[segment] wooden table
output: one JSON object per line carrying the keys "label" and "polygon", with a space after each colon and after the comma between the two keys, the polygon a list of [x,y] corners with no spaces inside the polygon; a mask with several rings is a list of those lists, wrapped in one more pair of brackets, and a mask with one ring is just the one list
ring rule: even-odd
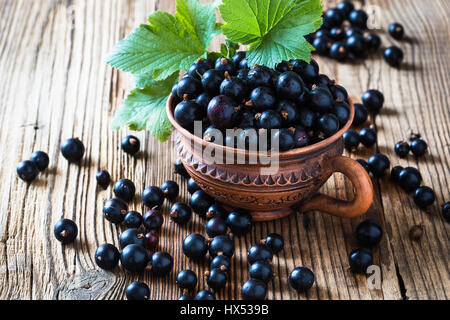
{"label": "wooden table", "polygon": [[[152,299],[176,299],[180,294],[175,284],[176,272],[189,267],[201,275],[208,267],[208,263],[191,263],[181,252],[181,240],[191,232],[203,232],[204,224],[198,217],[186,227],[180,227],[166,219],[161,234],[161,249],[170,252],[175,258],[174,272],[166,279],[152,278],[149,274],[133,275],[118,268],[113,274],[99,271],[93,258],[96,247],[106,242],[117,244],[120,229],[105,221],[102,215],[103,202],[112,197],[111,188],[104,192],[97,189],[95,175],[100,168],[109,170],[114,180],[128,177],[136,183],[138,194],[147,186],[162,184],[165,180],[174,179],[182,186],[182,200],[188,200],[185,180],[173,174],[172,164],[176,156],[173,142],[159,143],[145,132],[138,133],[144,151],[135,159],[120,151],[120,141],[128,132],[111,130],[111,118],[133,85],[130,76],[106,66],[105,56],[115,43],[145,19],[152,10],[174,11],[174,1],[150,0],[69,1],[59,0],[0,0],[0,155],[0,299],[123,299],[126,285],[139,278],[150,285]],[[441,205],[450,199],[450,89],[450,45],[449,0],[400,0],[395,1],[370,0],[364,3],[381,7],[381,25],[385,31],[389,23],[399,20],[405,27],[408,39],[398,44],[405,50],[406,61],[402,71],[389,67],[379,54],[357,65],[336,63],[319,57],[322,72],[331,75],[357,98],[368,88],[379,88],[386,96],[386,106],[376,119],[378,142],[376,148],[359,150],[353,157],[366,159],[377,151],[387,154],[394,164],[417,167],[422,173],[425,183],[436,191],[437,201],[428,213],[419,210],[410,196],[385,178],[374,182],[376,193],[373,206],[362,219],[346,220],[317,213],[302,216],[294,215],[279,221],[256,224],[248,236],[236,239],[237,251],[229,284],[218,298],[240,298],[240,285],[248,279],[245,251],[270,232],[282,233],[286,241],[286,249],[274,259],[276,277],[269,285],[269,299],[448,299],[450,295],[449,262],[449,227],[440,214]],[[381,245],[374,250],[375,263],[382,268],[382,288],[369,291],[365,275],[353,275],[348,269],[348,253],[357,246],[353,233],[359,222],[368,217],[380,221],[385,231]],[[51,167],[29,186],[18,179],[15,168],[20,161],[27,159],[36,149],[49,152]],[[431,153],[423,158],[400,160],[393,151],[394,143],[408,137],[410,130],[420,132],[429,143]],[[298,295],[287,284],[288,273],[296,266],[307,266],[316,273],[316,285],[307,294]],[[79,226],[79,237],[74,245],[62,246],[53,237],[53,225],[63,217],[73,219]],[[80,165],[69,165],[60,153],[61,142],[70,137],[78,137],[86,144],[87,154]],[[352,186],[337,174],[323,189],[327,194],[344,198],[352,195]],[[425,232],[421,242],[413,242],[407,237],[410,227],[424,224]],[[395,42],[381,30],[384,46]],[[131,207],[143,212],[142,203],[137,199]],[[206,287],[204,279],[200,276],[200,288]]]}

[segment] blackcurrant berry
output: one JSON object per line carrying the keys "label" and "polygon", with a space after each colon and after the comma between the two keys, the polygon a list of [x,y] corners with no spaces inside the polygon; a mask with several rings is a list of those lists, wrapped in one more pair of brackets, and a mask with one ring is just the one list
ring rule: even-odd
{"label": "blackcurrant berry", "polygon": [[246,106],[254,107],[256,111],[261,111],[269,109],[275,108],[276,104],[276,96],[272,89],[268,87],[258,87],[254,89],[251,91],[250,96],[251,101],[247,102]]}
{"label": "blackcurrant berry", "polygon": [[326,114],[319,118],[318,123],[318,128],[322,135],[323,134],[325,138],[330,137],[339,131],[339,121],[337,117],[333,114]]}
{"label": "blackcurrant berry", "polygon": [[75,163],[80,161],[84,155],[85,151],[85,148],[83,143],[77,138],[72,138],[67,140],[62,144],[61,148],[61,152],[64,157],[65,158],[70,162]]}
{"label": "blackcurrant berry", "polygon": [[150,296],[150,290],[148,286],[145,283],[141,282],[133,282],[128,286],[126,290],[126,294],[127,300],[149,300]]}
{"label": "blackcurrant berry", "polygon": [[247,58],[245,58],[240,62],[239,67],[239,69],[244,70],[249,70],[248,63],[248,62]]}
{"label": "blackcurrant berry", "polygon": [[174,173],[178,174],[186,178],[188,178],[190,177],[180,158],[177,158],[174,163]]}
{"label": "blackcurrant berry", "polygon": [[68,244],[74,242],[76,237],[77,237],[78,232],[78,228],[76,224],[72,220],[68,219],[62,219],[55,224],[54,229],[54,234],[57,240],[64,244]]}
{"label": "blackcurrant berry", "polygon": [[251,279],[246,282],[243,285],[241,289],[241,295],[243,300],[264,300],[266,299],[267,291],[267,286],[263,281],[255,279]]}
{"label": "blackcurrant berry", "polygon": [[332,39],[338,41],[338,40],[342,40],[345,36],[345,32],[343,28],[341,27],[335,27],[331,29],[329,34]]}
{"label": "blackcurrant berry", "polygon": [[314,111],[321,112],[328,112],[332,109],[334,100],[332,95],[329,90],[322,87],[318,87],[318,88],[313,89],[310,93],[309,97],[311,105]]}
{"label": "blackcurrant berry", "polygon": [[214,202],[212,198],[205,192],[202,190],[197,190],[190,198],[190,199],[189,203],[194,212],[201,216],[201,217],[205,217],[208,209]]}
{"label": "blackcurrant berry", "polygon": [[211,257],[215,257],[219,255],[224,255],[230,258],[232,257],[235,251],[235,245],[233,240],[231,240],[229,236],[225,235],[220,235],[213,238],[213,239],[209,245],[209,254]]}
{"label": "blackcurrant berry", "polygon": [[344,17],[341,13],[341,11],[337,9],[333,8],[326,11],[324,16],[325,16],[328,22],[328,25],[332,27],[337,27],[341,25],[343,23]]}
{"label": "blackcurrant berry", "polygon": [[422,186],[422,187],[417,188],[414,194],[414,201],[416,205],[423,209],[425,209],[430,206],[435,202],[436,198],[435,192],[431,188],[426,186]]}
{"label": "blackcurrant berry", "polygon": [[144,247],[146,246],[146,242],[145,235],[138,229],[128,229],[121,233],[119,238],[120,248],[122,249],[131,244],[133,244],[140,245]]}
{"label": "blackcurrant berry", "polygon": [[248,77],[249,69],[240,69],[237,73],[236,77],[242,80],[248,88]]}
{"label": "blackcurrant berry", "polygon": [[402,25],[398,23],[393,23],[389,25],[389,29],[388,30],[390,35],[395,39],[399,40],[403,39],[404,35],[404,29]]}
{"label": "blackcurrant berry", "polygon": [[412,192],[417,189],[420,185],[422,181],[422,177],[419,171],[415,168],[411,167],[406,167],[408,168],[405,168],[399,173],[398,178],[398,184],[407,192]]}
{"label": "blackcurrant berry", "polygon": [[376,90],[368,90],[363,94],[362,99],[364,106],[370,111],[374,113],[378,113],[382,108],[384,103],[384,96],[380,91]]}
{"label": "blackcurrant berry", "polygon": [[313,272],[309,269],[305,267],[297,267],[290,273],[289,280],[290,285],[299,293],[304,292],[310,289],[313,285],[315,281],[315,277]]}
{"label": "blackcurrant berry", "polygon": [[249,108],[247,107],[242,107],[241,109],[241,113],[239,117],[238,121],[236,125],[239,128],[243,129],[254,128],[256,127],[255,112]]}
{"label": "blackcurrant berry", "polygon": [[342,1],[337,4],[336,9],[338,9],[340,11],[344,18],[348,18],[349,14],[353,11],[355,7],[351,1]]}
{"label": "blackcurrant berry", "polygon": [[401,166],[396,166],[392,168],[391,173],[391,178],[395,183],[399,183],[400,175],[404,168]]}
{"label": "blackcurrant berry", "polygon": [[194,101],[187,100],[179,103],[176,107],[174,111],[174,117],[177,122],[184,128],[191,131],[194,127],[194,122],[202,120],[204,115],[204,111],[202,107]]}
{"label": "blackcurrant berry", "polygon": [[161,187],[161,191],[163,192],[165,198],[166,198],[170,201],[175,201],[178,196],[179,192],[179,185],[174,181],[169,180],[169,181],[164,182]]}
{"label": "blackcurrant berry", "polygon": [[282,128],[272,133],[272,141],[277,141],[278,139],[278,146],[279,150],[275,150],[275,147],[272,143],[272,148],[270,148],[274,151],[278,151],[283,152],[291,150],[295,145],[295,142],[293,134],[295,133],[295,129],[290,129]]}
{"label": "blackcurrant berry", "polygon": [[366,147],[371,147],[376,143],[377,139],[377,134],[375,130],[371,128],[362,128],[359,134],[361,143]]}
{"label": "blackcurrant berry", "polygon": [[281,235],[275,233],[271,233],[273,234],[269,234],[265,239],[264,238],[261,242],[269,247],[275,254],[280,252],[283,249],[284,245],[284,241]]}
{"label": "blackcurrant berry", "polygon": [[317,121],[318,115],[317,113],[309,109],[303,108],[299,110],[299,121],[300,125],[307,129],[310,129],[314,127]]}
{"label": "blackcurrant berry", "polygon": [[23,161],[18,165],[17,169],[17,173],[20,179],[21,179],[26,182],[31,182],[36,179],[36,178],[39,173],[39,171],[34,162],[30,161]]}
{"label": "blackcurrant berry", "polygon": [[147,230],[156,230],[160,229],[163,223],[164,219],[163,215],[162,214],[158,209],[154,208],[150,210],[144,215],[144,219],[143,224]]}
{"label": "blackcurrant berry", "polygon": [[347,38],[345,44],[348,50],[357,58],[364,58],[367,54],[368,48],[367,43],[364,37],[360,35],[354,35],[352,36]]}
{"label": "blackcurrant berry", "polygon": [[192,194],[201,189],[197,184],[194,179],[190,178],[189,179],[187,183],[187,188],[189,193]]}
{"label": "blackcurrant berry", "polygon": [[146,188],[142,194],[142,200],[145,206],[149,207],[147,208],[152,208],[159,207],[163,204],[164,200],[164,195],[163,191],[159,188],[155,186],[150,186],[152,187]]}
{"label": "blackcurrant berry", "polygon": [[411,152],[417,157],[423,156],[427,152],[428,146],[426,142],[424,140],[420,139],[416,139],[411,142]]}
{"label": "blackcurrant berry", "polygon": [[397,155],[401,158],[406,158],[410,151],[410,145],[405,141],[401,141],[396,144],[394,149]]}
{"label": "blackcurrant berry", "polygon": [[332,82],[328,76],[324,74],[320,74],[318,78],[317,85],[324,87],[328,87],[331,83]]}
{"label": "blackcurrant berry", "polygon": [[251,265],[249,269],[249,276],[253,279],[261,280],[262,281],[267,284],[272,278],[273,276],[273,271],[272,266],[268,263],[264,261],[257,261]]}
{"label": "blackcurrant berry", "polygon": [[362,10],[354,10],[352,11],[351,11],[348,18],[352,26],[357,27],[362,29],[366,29],[367,27],[368,16],[366,12]]}
{"label": "blackcurrant berry", "polygon": [[339,61],[343,61],[347,59],[348,57],[348,51],[344,43],[339,41],[337,42],[336,42],[331,45],[329,53],[331,58],[332,58]]}
{"label": "blackcurrant berry", "polygon": [[366,39],[368,49],[373,52],[377,51],[380,48],[381,44],[381,39],[377,34],[373,33],[370,33],[365,36],[365,41]]}
{"label": "blackcurrant berry", "polygon": [[215,268],[210,271],[205,272],[206,280],[208,286],[216,291],[223,289],[225,287],[227,280],[227,273],[219,268]]}
{"label": "blackcurrant berry", "polygon": [[237,77],[231,77],[226,71],[225,75],[225,79],[221,84],[220,89],[220,93],[227,96],[232,98],[233,99],[238,103],[242,102],[245,97],[246,97],[247,93],[247,89],[245,84],[244,81]]}
{"label": "blackcurrant berry", "polygon": [[302,80],[310,86],[316,83],[318,79],[319,75],[319,71],[320,71],[318,63],[313,59],[311,59],[310,63],[308,63],[302,60],[298,59],[292,61],[292,66],[294,71],[299,74]]}
{"label": "blackcurrant berry", "polygon": [[127,213],[124,218],[124,223],[127,228],[140,228],[143,222],[143,218],[141,214],[139,212],[135,211],[131,211]]}
{"label": "blackcurrant berry", "polygon": [[348,94],[347,90],[343,87],[339,85],[333,84],[332,83],[329,87],[329,89],[335,99],[339,101],[343,101],[343,102],[347,103],[348,95]]}
{"label": "blackcurrant berry", "polygon": [[185,99],[187,96],[187,100],[196,99],[198,95],[202,92],[202,84],[199,79],[195,78],[197,77],[187,76],[183,77],[178,83],[177,90],[177,94],[180,99]]}
{"label": "blackcurrant berry", "polygon": [[365,172],[370,173],[370,167],[367,161],[366,161],[362,159],[357,159],[359,160],[355,160],[367,171]]}
{"label": "blackcurrant berry", "polygon": [[195,261],[196,261],[200,260],[204,258],[208,250],[208,244],[206,240],[202,235],[198,234],[191,234],[184,239],[182,249],[183,249],[183,253],[189,258]]}
{"label": "blackcurrant berry", "polygon": [[145,269],[149,262],[149,258],[146,250],[144,246],[134,244],[130,244],[123,249],[121,253],[120,260],[123,267],[127,270],[133,272],[141,272]]}
{"label": "blackcurrant berry", "polygon": [[270,129],[274,129],[282,127],[282,118],[276,111],[272,110],[267,110],[260,113],[259,113],[255,115],[256,123],[258,128]]}
{"label": "blackcurrant berry", "polygon": [[255,66],[249,71],[248,76],[248,83],[251,88],[254,88],[263,86],[267,86],[269,87],[273,85],[272,80],[272,75],[270,71],[267,67],[261,66]]}
{"label": "blackcurrant berry", "polygon": [[213,238],[219,235],[223,235],[227,233],[227,225],[226,221],[221,218],[216,217],[209,220],[208,221],[205,228],[207,235],[211,238]]}
{"label": "blackcurrant berry", "polygon": [[229,272],[231,269],[231,265],[230,258],[224,255],[218,255],[212,259],[210,267],[211,269],[218,268],[222,270],[223,271]]}
{"label": "blackcurrant berry", "polygon": [[251,230],[252,224],[252,218],[251,214],[245,211],[240,210],[238,211],[234,211],[230,213],[229,214],[227,218],[227,224],[231,231],[234,235],[243,235],[247,233]]}
{"label": "blackcurrant berry", "polygon": [[347,28],[346,35],[347,38],[355,35],[364,35],[364,31],[361,28],[357,27],[352,27],[348,29]]}
{"label": "blackcurrant berry", "polygon": [[97,173],[96,178],[97,182],[99,186],[106,190],[111,182],[111,178],[109,172],[105,170],[102,170]]}
{"label": "blackcurrant berry", "polygon": [[223,95],[220,95],[213,98],[209,104],[207,110],[207,115],[209,120],[214,127],[218,129],[228,129],[233,127],[235,118],[238,113],[239,108],[235,101],[228,97]]}
{"label": "blackcurrant berry", "polygon": [[268,262],[272,261],[273,257],[273,252],[271,248],[267,245],[263,244],[259,244],[251,247],[248,251],[247,261],[250,265],[256,262],[257,261],[263,261]]}
{"label": "blackcurrant berry", "polygon": [[329,30],[323,29],[319,29],[315,34],[315,38],[325,37],[329,37]]}
{"label": "blackcurrant berry", "polygon": [[368,163],[370,167],[371,172],[375,177],[380,178],[384,176],[386,171],[390,168],[390,161],[388,157],[383,154],[375,154],[369,158]]}
{"label": "blackcurrant berry", "polygon": [[320,37],[316,37],[318,38],[314,39],[312,44],[315,49],[315,52],[321,55],[327,55],[330,49],[331,45],[331,41],[328,37],[324,36]]}
{"label": "blackcurrant berry", "polygon": [[220,218],[224,220],[227,220],[228,216],[228,212],[223,208],[223,206],[217,203],[212,205],[207,209],[206,216],[206,218],[209,219],[216,218]]}
{"label": "blackcurrant berry", "polygon": [[96,249],[95,256],[95,261],[98,266],[102,269],[107,270],[111,270],[115,268],[118,264],[120,258],[120,254],[118,250],[114,245],[110,244],[103,244]]}
{"label": "blackcurrant berry", "polygon": [[352,271],[356,273],[365,273],[368,267],[372,265],[373,263],[373,259],[371,251],[365,248],[359,248],[352,251],[349,256],[349,263]]}
{"label": "blackcurrant berry", "polygon": [[200,80],[205,72],[211,69],[211,66],[206,60],[202,59],[198,59],[196,63],[192,64],[188,71],[188,75],[197,79]]}
{"label": "blackcurrant berry", "polygon": [[155,252],[151,257],[151,271],[153,275],[161,277],[165,276],[171,272],[173,268],[173,258],[169,253],[165,252]]}
{"label": "blackcurrant berry", "polygon": [[128,207],[127,205],[123,200],[119,199],[111,199],[106,202],[103,208],[103,212],[105,219],[115,224],[121,224],[124,220],[124,218],[128,211]]}
{"label": "blackcurrant berry", "polygon": [[136,137],[131,135],[124,138],[121,143],[121,147],[124,152],[131,155],[135,155],[138,151],[139,153],[140,145],[140,140]]}
{"label": "blackcurrant berry", "polygon": [[304,147],[308,145],[310,141],[310,137],[307,132],[305,128],[302,126],[295,126],[294,129],[295,130],[293,135],[294,141],[294,148],[300,148]]}
{"label": "blackcurrant berry", "polygon": [[442,214],[444,218],[447,222],[450,222],[450,202],[448,202],[444,204],[442,208]]}
{"label": "blackcurrant berry", "polygon": [[301,95],[303,94],[304,90],[304,83],[301,77],[296,73],[292,71],[289,71],[282,74],[278,77],[276,85],[276,89],[278,96],[284,99],[289,99],[294,101],[298,100]]}
{"label": "blackcurrant berry", "polygon": [[151,232],[153,231],[146,233],[145,237],[146,239],[146,245],[147,249],[152,250],[156,249],[158,247],[159,243],[159,235],[155,232]]}
{"label": "blackcurrant berry", "polygon": [[216,69],[225,73],[226,72],[228,72],[230,75],[234,75],[236,72],[235,66],[233,62],[230,60],[224,57],[221,57],[216,60],[215,69]]}
{"label": "blackcurrant berry", "polygon": [[334,103],[333,107],[332,112],[338,119],[341,127],[345,125],[348,121],[350,117],[350,108],[347,102],[342,101],[338,101]]}
{"label": "blackcurrant berry", "polygon": [[213,69],[206,71],[203,75],[201,82],[203,87],[205,91],[214,96],[219,94],[220,90],[220,86],[224,79],[224,73],[225,72],[214,69]]}
{"label": "blackcurrant berry", "polygon": [[292,64],[290,62],[286,61],[282,61],[282,62],[276,64],[275,66],[275,70],[281,73],[284,73],[292,70]]}
{"label": "blackcurrant berry", "polygon": [[381,227],[379,223],[371,219],[367,219],[359,224],[356,230],[355,235],[356,233],[356,238],[359,244],[364,247],[372,247],[378,245],[381,240],[383,232]]}
{"label": "blackcurrant berry", "polygon": [[400,67],[402,63],[404,57],[404,53],[403,52],[399,47],[395,46],[392,46],[384,50],[384,58],[385,60],[390,66],[395,67]]}
{"label": "blackcurrant berry", "polygon": [[183,225],[187,224],[190,220],[192,215],[192,210],[187,204],[183,203],[176,203],[171,207],[170,212],[170,216],[173,221],[178,224]]}
{"label": "blackcurrant berry", "polygon": [[208,113],[207,112],[207,108],[210,102],[213,98],[213,96],[206,92],[205,92],[201,94],[200,94],[195,101],[196,103],[202,107],[203,113],[204,114]]}
{"label": "blackcurrant berry", "polygon": [[216,300],[214,294],[208,290],[203,290],[198,292],[195,298],[195,300],[202,300],[211,301]]}
{"label": "blackcurrant berry", "polygon": [[246,58],[246,52],[244,51],[238,51],[240,52],[236,52],[236,53],[232,58],[232,62],[233,62],[235,66],[239,66],[242,60]]}
{"label": "blackcurrant berry", "polygon": [[43,171],[48,168],[49,163],[49,159],[48,154],[42,151],[36,151],[38,152],[34,152],[30,157],[30,161],[34,163],[36,167],[39,171]]}
{"label": "blackcurrant berry", "polygon": [[358,126],[361,125],[367,121],[368,117],[368,112],[366,107],[362,104],[354,104],[354,109],[355,113],[353,123],[354,126]]}
{"label": "blackcurrant berry", "polygon": [[197,280],[198,282],[197,276],[194,271],[188,270],[183,270],[177,274],[176,281],[177,284],[180,289],[194,290],[197,285]]}
{"label": "blackcurrant berry", "polygon": [[134,198],[136,189],[135,190],[135,186],[133,182],[127,179],[124,179],[117,181],[114,186],[114,193],[116,197],[123,200],[127,202],[129,202]]}
{"label": "blackcurrant berry", "polygon": [[358,147],[360,144],[361,143],[359,134],[354,130],[351,129],[346,132],[343,134],[345,148],[350,152],[355,152]]}

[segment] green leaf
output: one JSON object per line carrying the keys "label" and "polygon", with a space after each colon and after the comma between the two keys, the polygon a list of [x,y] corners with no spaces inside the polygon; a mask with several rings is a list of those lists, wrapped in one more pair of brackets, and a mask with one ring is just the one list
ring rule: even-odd
{"label": "green leaf", "polygon": [[134,80],[136,88],[144,88],[153,84],[154,81],[152,72],[148,72],[150,73],[138,74],[133,75]]}
{"label": "green leaf", "polygon": [[216,52],[209,52],[205,53],[204,57],[205,59],[209,59],[215,62],[218,58],[224,56],[220,53]]}
{"label": "green leaf", "polygon": [[314,32],[321,26],[323,8],[320,0],[223,0],[223,4],[219,7],[222,17],[226,23],[222,28],[224,34],[232,41],[250,45],[247,56],[249,66],[256,64],[272,67],[278,62],[298,58],[310,62],[312,47],[303,37]]}
{"label": "green leaf", "polygon": [[176,5],[176,12],[175,16],[191,34],[196,35],[202,44],[204,49],[208,49],[213,38],[221,30],[216,27],[216,17],[213,4],[209,3],[204,5],[200,4],[198,0],[177,0]]}
{"label": "green leaf", "polygon": [[108,57],[107,62],[114,67],[137,74],[143,74],[155,71],[153,75],[156,80],[162,80],[180,70],[188,70],[189,66],[196,60],[203,55],[206,49],[196,35],[189,32],[185,29],[185,24],[180,22],[173,16],[165,12],[154,12],[149,18],[149,25],[142,25],[124,39],[119,41]]}
{"label": "green leaf", "polygon": [[166,112],[166,104],[173,85],[178,77],[178,73],[175,73],[163,81],[157,81],[147,80],[147,87],[140,89],[134,89],[128,96],[121,107],[116,114],[113,120],[112,125],[114,129],[118,129],[123,126],[128,126],[133,130],[148,130],[160,141],[166,141],[171,134],[172,126],[168,119]]}

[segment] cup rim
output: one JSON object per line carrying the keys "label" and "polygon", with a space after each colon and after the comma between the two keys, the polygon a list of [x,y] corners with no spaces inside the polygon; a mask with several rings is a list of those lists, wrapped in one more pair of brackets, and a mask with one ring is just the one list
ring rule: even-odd
{"label": "cup rim", "polygon": [[[268,156],[276,155],[281,159],[291,158],[315,152],[316,151],[321,150],[329,146],[339,140],[343,135],[352,125],[354,117],[354,105],[353,98],[349,97],[348,101],[350,109],[350,116],[348,122],[336,133],[332,136],[325,139],[317,143],[305,147],[292,149],[288,151],[280,152],[267,152]],[[252,151],[241,149],[233,148],[226,146],[216,144],[212,142],[208,142],[201,138],[193,134],[184,128],[176,121],[174,117],[172,104],[173,100],[173,96],[171,93],[166,104],[166,110],[169,120],[175,129],[185,137],[196,143],[201,144],[203,148],[213,144],[215,148],[217,148],[226,153],[233,153],[236,155],[244,155],[247,157],[252,156],[254,157],[259,155],[259,151]]]}

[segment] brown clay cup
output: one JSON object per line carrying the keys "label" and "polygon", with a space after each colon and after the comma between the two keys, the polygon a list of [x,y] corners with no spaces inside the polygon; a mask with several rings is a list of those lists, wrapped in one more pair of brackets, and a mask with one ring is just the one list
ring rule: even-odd
{"label": "brown clay cup", "polygon": [[[175,120],[173,115],[172,96],[167,101],[167,112],[169,119],[176,131],[176,142],[178,155],[189,174],[202,189],[216,200],[229,207],[246,209],[250,211],[255,221],[268,221],[278,219],[289,215],[294,212],[304,212],[316,210],[340,217],[353,218],[365,214],[371,205],[373,198],[373,186],[369,175],[359,163],[348,157],[342,156],[344,149],[343,134],[350,128],[354,115],[354,104],[350,100],[351,115],[347,124],[336,134],[318,143],[306,147],[278,153],[279,161],[279,169],[275,174],[261,175],[262,164],[226,164],[206,163],[203,159],[203,150],[211,144],[198,137],[181,127]],[[318,192],[332,174],[338,172],[344,174],[352,183],[355,191],[353,200],[348,201],[340,200]],[[215,145],[216,150],[224,153],[231,152],[236,156],[244,156],[247,160],[253,151],[238,149]]]}

